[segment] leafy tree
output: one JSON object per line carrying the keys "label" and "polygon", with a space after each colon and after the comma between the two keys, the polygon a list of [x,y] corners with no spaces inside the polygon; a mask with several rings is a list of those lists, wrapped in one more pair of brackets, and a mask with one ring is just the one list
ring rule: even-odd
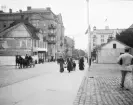
{"label": "leafy tree", "polygon": [[116,39],[131,47],[133,47],[133,29],[127,29],[121,32],[121,33],[116,35]]}

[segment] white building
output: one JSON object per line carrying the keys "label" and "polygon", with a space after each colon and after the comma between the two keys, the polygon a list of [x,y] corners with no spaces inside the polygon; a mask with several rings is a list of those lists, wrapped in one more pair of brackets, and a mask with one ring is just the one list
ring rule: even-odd
{"label": "white building", "polygon": [[117,33],[119,33],[123,31],[124,30],[126,29],[109,29],[108,25],[107,27],[106,25],[105,29],[96,29],[96,27],[94,27],[92,32],[91,33],[91,49],[95,48],[97,45],[101,45],[107,43],[108,42],[108,38],[113,37],[111,38],[115,38]]}
{"label": "white building", "polygon": [[120,55],[121,54],[125,52],[125,48],[130,48],[130,49],[132,48],[119,41],[115,39],[114,39],[112,40],[101,47],[102,48],[98,51],[97,56],[97,63],[117,63],[117,60]]}

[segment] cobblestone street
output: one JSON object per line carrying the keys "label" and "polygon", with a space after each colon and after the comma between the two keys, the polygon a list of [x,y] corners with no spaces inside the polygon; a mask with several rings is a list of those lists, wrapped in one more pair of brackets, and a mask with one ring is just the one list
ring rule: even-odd
{"label": "cobblestone street", "polygon": [[[125,83],[126,87],[130,90],[129,91],[125,89],[121,89],[119,85],[120,83],[120,72],[121,71],[117,70],[117,65],[110,65],[104,64],[106,65],[100,64],[94,64],[91,68],[91,69],[88,73],[84,78],[78,91],[77,96],[74,102],[74,105],[132,105],[133,103],[133,92],[131,80],[131,74],[128,74]],[[116,69],[113,68],[116,66]]]}

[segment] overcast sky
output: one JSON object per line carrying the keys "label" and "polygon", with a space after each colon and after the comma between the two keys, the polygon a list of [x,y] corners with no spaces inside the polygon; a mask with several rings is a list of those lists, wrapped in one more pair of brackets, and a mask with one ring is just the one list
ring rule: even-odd
{"label": "overcast sky", "polygon": [[[57,14],[61,13],[62,15],[65,28],[65,35],[72,37],[74,37],[74,38],[76,42],[76,48],[86,49],[87,47],[87,35],[84,34],[87,28],[87,8],[86,0],[0,0],[0,5],[6,5],[7,9],[6,11],[8,11],[9,8],[12,8],[14,12],[20,10],[18,9],[26,10],[28,5],[34,8],[42,8],[51,7],[52,11],[56,14]],[[114,29],[117,28],[128,28],[132,23],[133,25],[133,1],[131,0],[89,0],[89,18],[91,29],[95,26],[98,28],[96,29],[102,29],[106,26],[104,25],[109,25],[109,27]],[[106,18],[108,20],[105,22]]]}

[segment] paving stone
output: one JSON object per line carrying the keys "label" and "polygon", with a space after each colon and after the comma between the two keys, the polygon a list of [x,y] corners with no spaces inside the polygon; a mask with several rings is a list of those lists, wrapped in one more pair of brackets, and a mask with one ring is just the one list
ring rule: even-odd
{"label": "paving stone", "polygon": [[[98,72],[94,72],[97,70],[95,70],[93,73],[93,69],[95,69],[95,68],[96,67],[92,68],[92,72],[93,76],[86,76],[82,82],[82,83],[79,90],[77,94],[79,94],[78,95],[75,100],[79,100],[77,104],[75,105],[133,105],[133,87],[130,87],[133,85],[129,85],[129,83],[131,79],[128,78],[126,81],[128,81],[124,84],[131,90],[127,91],[126,89],[121,89],[120,86],[120,82],[121,76],[119,75],[108,74],[111,72],[109,71],[108,73],[106,70],[106,74],[99,73],[99,75],[98,76]],[[95,78],[90,78],[90,77],[94,77]],[[103,70],[99,71],[100,72],[103,72],[101,71]],[[114,71],[113,71],[114,73],[116,72]],[[103,68],[102,66],[101,68]],[[113,67],[114,69],[114,66]]]}

